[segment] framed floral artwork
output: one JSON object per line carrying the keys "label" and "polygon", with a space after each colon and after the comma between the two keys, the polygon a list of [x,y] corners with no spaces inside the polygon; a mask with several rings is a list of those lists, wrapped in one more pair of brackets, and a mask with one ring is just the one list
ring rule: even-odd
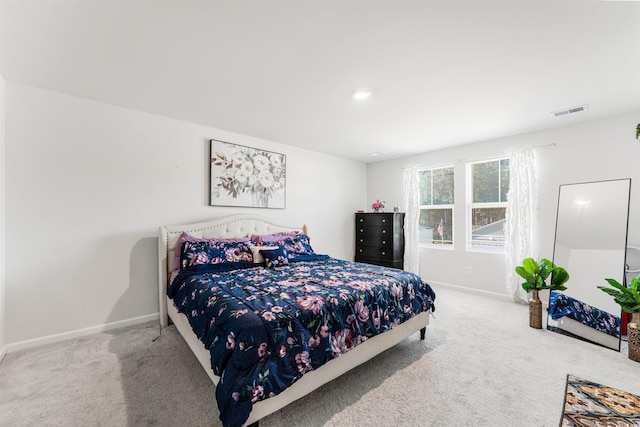
{"label": "framed floral artwork", "polygon": [[215,140],[210,140],[210,206],[226,206],[272,208],[285,208],[286,192],[286,155],[258,149]]}

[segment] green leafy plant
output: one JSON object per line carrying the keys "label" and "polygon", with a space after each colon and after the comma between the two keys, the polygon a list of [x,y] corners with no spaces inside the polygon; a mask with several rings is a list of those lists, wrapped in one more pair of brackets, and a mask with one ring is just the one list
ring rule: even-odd
{"label": "green leafy plant", "polygon": [[638,125],[637,123],[636,132],[636,139],[640,140],[640,122]]}
{"label": "green leafy plant", "polygon": [[635,313],[640,312],[640,276],[633,278],[629,287],[626,287],[614,279],[608,278],[605,279],[614,289],[603,286],[598,286],[599,289],[613,297],[615,302],[618,303],[623,311],[629,313]]}
{"label": "green leafy plant", "polygon": [[[564,268],[557,266],[549,260],[544,258],[537,262],[532,258],[528,258],[522,261],[522,266],[518,266],[514,269],[518,275],[526,280],[521,284],[525,291],[529,292],[546,289],[563,291],[567,288],[563,285],[569,280],[569,274]],[[550,275],[551,279],[548,285],[546,281]]]}

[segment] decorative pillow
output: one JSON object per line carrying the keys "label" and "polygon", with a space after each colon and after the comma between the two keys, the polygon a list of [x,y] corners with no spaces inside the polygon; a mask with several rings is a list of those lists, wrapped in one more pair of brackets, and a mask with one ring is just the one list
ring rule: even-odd
{"label": "decorative pillow", "polygon": [[250,246],[250,248],[252,252],[254,263],[259,264],[265,263],[265,261],[263,257],[260,252],[261,250],[272,249],[276,249],[279,247],[277,246]]}
{"label": "decorative pillow", "polygon": [[220,242],[243,242],[248,243],[252,240],[249,237],[237,238],[219,239],[221,238],[199,238],[191,235],[185,232],[183,232],[177,243],[175,247],[174,260],[173,267],[173,271],[179,271],[181,268],[181,253],[184,241],[193,242],[206,242],[214,244]]}
{"label": "decorative pillow", "polygon": [[309,255],[314,253],[314,252],[309,242],[309,238],[305,234],[301,233],[293,238],[286,238],[281,244],[287,251],[289,259],[294,259],[298,255]]}
{"label": "decorative pillow", "polygon": [[261,255],[263,256],[265,261],[268,268],[273,268],[275,267],[289,264],[287,252],[285,248],[280,246],[274,249],[264,249],[260,250]]}
{"label": "decorative pillow", "polygon": [[288,234],[277,234],[266,236],[251,235],[251,237],[254,242],[258,240],[265,243],[265,239],[274,245],[283,246],[287,251],[289,259],[293,259],[298,255],[304,255],[315,254],[310,244],[308,235],[296,231]]}
{"label": "decorative pillow", "polygon": [[198,242],[185,241],[182,245],[182,249],[180,253],[180,270],[194,265],[209,264],[215,264],[235,262],[253,262],[253,257],[250,245],[246,242],[212,241],[196,241]]}

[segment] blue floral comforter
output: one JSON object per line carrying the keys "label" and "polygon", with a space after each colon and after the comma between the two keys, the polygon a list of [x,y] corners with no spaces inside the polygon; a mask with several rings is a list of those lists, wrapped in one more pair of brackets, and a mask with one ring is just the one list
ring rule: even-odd
{"label": "blue floral comforter", "polygon": [[256,267],[253,263],[228,263],[190,267],[180,272],[169,287],[167,292],[180,312],[186,315],[195,333],[210,351],[212,369],[221,379],[215,391],[223,426],[239,426],[247,420],[254,402],[279,394],[306,373],[341,355],[360,343],[401,323],[421,312],[434,308],[435,295],[432,289],[415,274],[395,269],[334,259],[324,255],[297,256],[289,265],[273,268]]}
{"label": "blue floral comforter", "polygon": [[621,322],[620,318],[609,313],[578,300],[556,291],[550,291],[549,312],[552,319],[556,320],[562,317],[566,316],[583,324],[599,331],[616,337],[620,337],[620,328]]}

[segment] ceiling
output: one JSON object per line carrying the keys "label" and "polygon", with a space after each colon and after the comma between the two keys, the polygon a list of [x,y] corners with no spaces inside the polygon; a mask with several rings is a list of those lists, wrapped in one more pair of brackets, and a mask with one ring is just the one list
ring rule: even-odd
{"label": "ceiling", "polygon": [[[369,163],[402,156],[606,117],[640,110],[640,2],[584,1],[408,1],[105,1],[1,1],[1,73],[6,81],[16,82]],[[364,85],[374,93],[367,101],[355,101],[349,92]],[[587,111],[555,118],[550,112],[587,104]]]}

